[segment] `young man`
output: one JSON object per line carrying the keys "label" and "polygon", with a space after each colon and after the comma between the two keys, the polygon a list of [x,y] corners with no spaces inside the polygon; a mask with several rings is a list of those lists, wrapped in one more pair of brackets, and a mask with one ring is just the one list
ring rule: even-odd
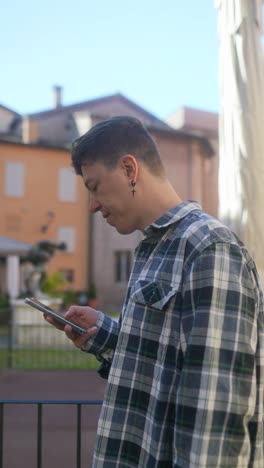
{"label": "young man", "polygon": [[154,468],[203,468],[246,467],[263,468],[264,332],[263,296],[254,262],[239,239],[218,221],[204,213],[196,202],[183,202],[167,180],[155,143],[139,121],[130,117],[115,117],[98,124],[73,144],[72,160],[76,173],[82,176],[90,195],[90,208],[92,213],[100,211],[107,222],[124,235],[140,229],[145,236],[136,250],[134,263],[123,308],[118,322],[89,307],[72,306],[65,316],[87,326],[87,334],[79,337],[66,325],[65,332],[78,348],[96,355],[101,364],[99,372],[108,382],[98,427],[98,432],[93,464],[94,468],[127,468],[131,467]]}

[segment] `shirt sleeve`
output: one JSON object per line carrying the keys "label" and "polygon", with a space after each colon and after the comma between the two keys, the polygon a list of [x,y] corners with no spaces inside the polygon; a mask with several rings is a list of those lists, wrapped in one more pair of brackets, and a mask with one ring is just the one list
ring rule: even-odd
{"label": "shirt sleeve", "polygon": [[176,466],[185,466],[189,468],[212,467],[217,468],[230,467],[234,468],[251,466],[249,462],[257,423],[253,418],[257,402],[257,378],[255,357],[257,342],[257,323],[258,297],[253,274],[254,261],[250,267],[239,246],[222,243],[217,243],[205,249],[194,261],[186,273],[183,288],[182,321],[181,339],[183,355],[183,365],[177,394],[175,440],[176,452],[179,456]]}
{"label": "shirt sleeve", "polygon": [[108,377],[109,372],[118,337],[119,331],[120,326],[118,321],[106,315],[99,311],[98,318],[96,324],[98,330],[96,334],[89,339],[86,346],[82,351],[85,351],[95,355],[97,359],[102,363],[98,371],[99,375],[104,378]]}

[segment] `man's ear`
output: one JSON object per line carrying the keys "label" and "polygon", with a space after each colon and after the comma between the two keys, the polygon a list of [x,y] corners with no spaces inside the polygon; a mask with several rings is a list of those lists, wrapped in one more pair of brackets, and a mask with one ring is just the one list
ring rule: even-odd
{"label": "man's ear", "polygon": [[129,181],[136,181],[138,173],[138,168],[139,168],[137,159],[132,155],[128,154],[124,154],[120,159],[120,164],[126,176],[128,177]]}

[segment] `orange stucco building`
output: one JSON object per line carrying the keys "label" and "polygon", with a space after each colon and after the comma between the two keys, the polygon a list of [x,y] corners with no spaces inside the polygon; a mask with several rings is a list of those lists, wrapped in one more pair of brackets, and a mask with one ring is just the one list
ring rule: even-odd
{"label": "orange stucco building", "polygon": [[[53,242],[66,241],[68,251],[58,251],[47,265],[47,272],[61,271],[71,280],[70,287],[76,290],[86,289],[88,280],[89,245],[88,206],[87,194],[83,189],[82,179],[76,177],[71,167],[70,154],[66,149],[46,146],[38,144],[31,145],[20,142],[6,142],[3,138],[0,142],[0,230],[1,236],[32,244],[44,239],[52,240]],[[71,182],[70,197],[67,193],[67,181]]]}

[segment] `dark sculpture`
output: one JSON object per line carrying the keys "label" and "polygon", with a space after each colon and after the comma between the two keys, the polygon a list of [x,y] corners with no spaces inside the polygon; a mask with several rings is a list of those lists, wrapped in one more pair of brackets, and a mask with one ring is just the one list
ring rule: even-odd
{"label": "dark sculpture", "polygon": [[31,264],[31,268],[27,271],[24,279],[26,291],[27,295],[36,297],[40,298],[46,295],[41,291],[41,284],[46,274],[45,271],[45,265],[49,262],[51,258],[54,254],[55,250],[66,250],[66,245],[64,242],[60,243],[56,243],[52,241],[44,240],[38,242],[31,247],[23,261]]}

